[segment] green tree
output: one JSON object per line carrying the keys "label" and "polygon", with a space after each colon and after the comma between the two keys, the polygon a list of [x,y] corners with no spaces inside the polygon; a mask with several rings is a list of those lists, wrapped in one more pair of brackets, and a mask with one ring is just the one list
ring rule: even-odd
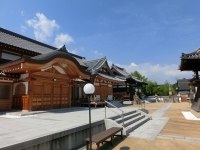
{"label": "green tree", "polygon": [[131,75],[135,77],[140,80],[145,81],[143,82],[148,82],[148,78],[147,78],[141,74],[137,71],[133,71],[135,72],[131,72]]}
{"label": "green tree", "polygon": [[[142,81],[147,83],[148,81],[148,79],[137,71],[135,71],[131,73],[131,76],[133,76]],[[147,86],[143,85],[141,87],[141,92],[145,94],[146,96],[146,87]]]}
{"label": "green tree", "polygon": [[152,81],[148,81],[147,83],[149,84],[145,86],[145,90],[144,94],[150,96],[151,95],[155,95],[158,91],[158,87],[157,83]]}
{"label": "green tree", "polygon": [[[148,96],[151,96],[156,94],[162,96],[168,96],[169,94],[169,83],[167,81],[163,84],[158,85],[157,82],[156,82],[149,80],[148,79],[148,78],[144,76],[137,71],[135,71],[130,74],[138,79],[143,81],[147,83],[149,85],[144,85],[141,87],[142,93]],[[176,92],[177,85],[175,82],[174,84],[170,84],[170,86],[172,90],[172,94],[174,95],[178,94]]]}

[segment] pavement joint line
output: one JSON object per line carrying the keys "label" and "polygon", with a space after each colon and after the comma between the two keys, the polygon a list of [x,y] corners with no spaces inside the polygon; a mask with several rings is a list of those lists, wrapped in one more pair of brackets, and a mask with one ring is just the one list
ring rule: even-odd
{"label": "pavement joint line", "polygon": [[156,137],[159,138],[167,139],[178,140],[182,140],[190,142],[195,142],[200,143],[200,138],[194,138],[181,136],[177,136],[169,135],[160,134]]}

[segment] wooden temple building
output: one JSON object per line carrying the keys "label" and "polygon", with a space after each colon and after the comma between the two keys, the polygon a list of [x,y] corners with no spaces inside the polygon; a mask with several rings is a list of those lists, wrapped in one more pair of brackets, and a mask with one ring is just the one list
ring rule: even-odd
{"label": "wooden temple building", "polygon": [[[186,53],[182,53],[181,60],[179,68],[179,70],[184,71],[192,71],[194,72],[194,76],[190,81],[190,86],[194,86],[193,87],[192,89],[191,87],[190,96],[192,102],[191,111],[195,116],[200,117],[200,81],[199,77],[200,65],[200,48],[195,51],[191,53],[185,54]],[[195,97],[193,99],[193,95],[192,93],[195,93]],[[195,90],[194,92],[194,89],[197,89],[197,91]],[[193,88],[193,92],[192,90]]]}
{"label": "wooden temple building", "polygon": [[125,99],[129,100],[133,100],[133,97],[136,91],[136,87],[138,89],[140,86],[148,84],[132,76],[123,68],[117,66],[113,64],[112,65],[111,70],[112,72],[116,77],[125,81],[124,83],[118,84],[113,85],[113,92],[114,96],[118,99],[122,99],[120,98],[127,100]]}
{"label": "wooden temple building", "polygon": [[15,33],[2,28],[0,28],[0,111],[15,109],[24,110],[40,110],[56,108],[79,106],[82,102],[87,101],[87,98],[83,91],[83,88],[86,83],[91,82],[94,84],[95,88],[94,94],[97,100],[112,100],[114,93],[113,85],[127,85],[127,88],[131,89],[132,85],[135,84],[140,83],[140,81],[128,76],[124,77],[120,74],[119,74],[109,67],[107,62],[106,57],[89,61],[86,60],[85,57],[79,56],[68,52],[65,46],[58,49],[49,45],[37,41]]}
{"label": "wooden temple building", "polygon": [[177,82],[177,95],[181,97],[181,101],[187,101],[187,100],[190,96],[190,86],[191,88],[190,83],[190,79],[184,79],[186,78],[182,79],[178,79]]}

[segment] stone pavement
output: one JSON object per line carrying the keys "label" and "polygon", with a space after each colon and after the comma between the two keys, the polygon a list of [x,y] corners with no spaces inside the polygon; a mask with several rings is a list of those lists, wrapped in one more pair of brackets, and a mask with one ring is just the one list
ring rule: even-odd
{"label": "stone pavement", "polygon": [[152,118],[153,119],[149,121],[137,129],[130,133],[128,137],[140,138],[143,139],[154,140],[157,136],[168,121],[169,119],[169,117],[162,117],[169,108],[170,107],[172,103],[168,103],[164,105],[164,106],[157,110],[152,114],[151,113]]}
{"label": "stone pavement", "polygon": [[[31,111],[33,112],[24,111],[10,112],[5,115],[5,113],[1,113],[0,116],[0,149],[7,146],[16,144],[31,140],[36,138],[41,137],[62,131],[65,131],[83,125],[88,124],[89,120],[89,113],[88,108],[84,107],[74,107],[70,108],[67,108],[51,110],[43,111]],[[91,118],[92,122],[93,122],[105,119],[105,108],[91,108]],[[107,110],[107,118],[114,116],[116,116],[116,114],[111,111]],[[135,108],[120,108],[122,109],[126,112],[133,110]],[[112,109],[116,111],[115,108],[110,108]]]}

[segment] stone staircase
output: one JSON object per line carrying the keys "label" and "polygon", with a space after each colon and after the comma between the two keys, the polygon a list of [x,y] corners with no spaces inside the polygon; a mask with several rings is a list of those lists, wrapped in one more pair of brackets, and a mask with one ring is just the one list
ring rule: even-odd
{"label": "stone staircase", "polygon": [[122,117],[118,116],[119,117],[113,117],[109,119],[104,119],[105,125],[107,130],[108,129],[112,127],[123,127],[123,135],[127,135],[131,132],[135,130],[137,128],[141,126],[148,121],[152,119],[152,117],[144,112],[140,110],[135,110],[125,113],[124,114],[124,123],[123,125],[123,121]]}

